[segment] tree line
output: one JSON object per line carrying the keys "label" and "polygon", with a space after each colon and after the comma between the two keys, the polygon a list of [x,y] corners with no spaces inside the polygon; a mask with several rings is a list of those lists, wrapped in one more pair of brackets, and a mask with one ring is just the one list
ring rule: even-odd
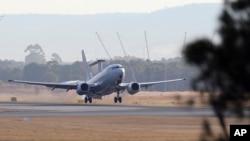
{"label": "tree line", "polygon": [[[117,63],[123,65],[126,71],[125,82],[129,82],[133,81],[140,82],[157,81],[170,79],[183,78],[187,78],[187,80],[182,82],[176,82],[158,85],[157,86],[149,87],[148,90],[163,91],[179,91],[190,90],[190,81],[193,76],[197,73],[197,70],[187,65],[182,58],[179,57],[171,59],[164,59],[157,61],[147,61],[143,59],[132,57],[127,58],[123,57],[117,57],[113,60],[108,60],[102,65],[105,67],[111,64]],[[31,63],[27,64],[24,62],[19,62],[4,60],[0,60],[0,81],[6,82],[10,79],[19,79],[33,81],[61,82],[71,80],[85,80],[85,74],[82,62],[81,61],[77,61],[70,64],[61,64],[54,61],[49,61],[45,64]],[[92,66],[94,67],[90,67],[93,76],[97,73],[97,66]]]}

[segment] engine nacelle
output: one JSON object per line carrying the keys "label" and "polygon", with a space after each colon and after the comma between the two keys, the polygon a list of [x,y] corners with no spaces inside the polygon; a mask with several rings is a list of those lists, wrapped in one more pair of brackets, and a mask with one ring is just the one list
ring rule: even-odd
{"label": "engine nacelle", "polygon": [[80,83],[77,85],[77,89],[76,90],[79,95],[81,95],[89,93],[90,89],[89,85],[86,83]]}
{"label": "engine nacelle", "polygon": [[129,94],[133,95],[134,94],[140,91],[141,88],[140,87],[139,83],[131,82],[128,86],[127,90]]}

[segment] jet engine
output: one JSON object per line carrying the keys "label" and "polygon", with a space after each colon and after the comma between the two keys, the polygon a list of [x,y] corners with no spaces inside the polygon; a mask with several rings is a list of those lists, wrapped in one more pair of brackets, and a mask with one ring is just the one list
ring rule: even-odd
{"label": "jet engine", "polygon": [[87,94],[90,90],[90,88],[88,84],[86,83],[80,83],[77,85],[77,89],[76,90],[79,95]]}
{"label": "jet engine", "polygon": [[127,90],[129,94],[133,95],[134,94],[140,91],[141,88],[140,87],[139,83],[131,82],[128,86]]}

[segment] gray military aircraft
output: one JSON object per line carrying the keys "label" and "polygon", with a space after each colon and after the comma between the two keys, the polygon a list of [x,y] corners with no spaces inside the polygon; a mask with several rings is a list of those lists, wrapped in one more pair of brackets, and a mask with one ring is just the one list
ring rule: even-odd
{"label": "gray military aircraft", "polygon": [[89,64],[87,63],[84,51],[82,49],[82,58],[85,71],[87,77],[87,81],[69,81],[60,83],[42,82],[29,81],[17,80],[9,80],[9,82],[22,83],[34,85],[40,85],[45,86],[51,88],[53,90],[57,88],[64,89],[68,90],[75,89],[78,95],[85,96],[84,99],[85,103],[92,103],[92,98],[97,99],[101,99],[103,95],[104,96],[112,93],[115,92],[118,94],[114,98],[114,102],[117,103],[117,102],[121,103],[122,101],[122,97],[120,96],[120,92],[122,92],[126,89],[129,94],[133,95],[137,93],[141,90],[142,87],[146,88],[152,85],[177,81],[185,80],[185,78],[176,79],[170,80],[159,81],[149,82],[143,82],[139,83],[137,82],[123,83],[123,82],[125,75],[125,71],[124,67],[120,64],[114,64],[110,65],[104,69],[103,69],[99,67],[99,73],[92,77],[90,72],[89,69],[89,65],[98,64],[101,66],[100,64],[104,61],[102,60],[98,60],[97,62]]}

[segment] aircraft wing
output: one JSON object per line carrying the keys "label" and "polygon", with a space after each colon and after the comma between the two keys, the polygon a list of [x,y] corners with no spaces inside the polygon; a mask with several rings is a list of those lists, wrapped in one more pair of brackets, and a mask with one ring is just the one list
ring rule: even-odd
{"label": "aircraft wing", "polygon": [[[146,87],[147,88],[149,86],[153,86],[151,85],[166,83],[178,81],[187,80],[185,78],[181,78],[179,79],[175,79],[171,80],[159,81],[149,82],[145,82],[137,83],[142,87]],[[125,88],[131,83],[122,83],[121,82],[120,87]]]}
{"label": "aircraft wing", "polygon": [[169,80],[161,81],[149,82],[145,82],[139,83],[141,87],[146,87],[151,86],[157,84],[167,83],[172,82],[185,80],[185,78],[180,78],[182,79],[177,79]]}
{"label": "aircraft wing", "polygon": [[49,87],[53,89],[58,88],[70,90],[71,89],[76,89],[77,87],[77,83],[76,81],[71,83],[66,83],[68,82],[62,83],[58,83],[42,82],[29,81],[15,80],[9,80],[9,82],[20,83],[35,85],[39,85]]}

